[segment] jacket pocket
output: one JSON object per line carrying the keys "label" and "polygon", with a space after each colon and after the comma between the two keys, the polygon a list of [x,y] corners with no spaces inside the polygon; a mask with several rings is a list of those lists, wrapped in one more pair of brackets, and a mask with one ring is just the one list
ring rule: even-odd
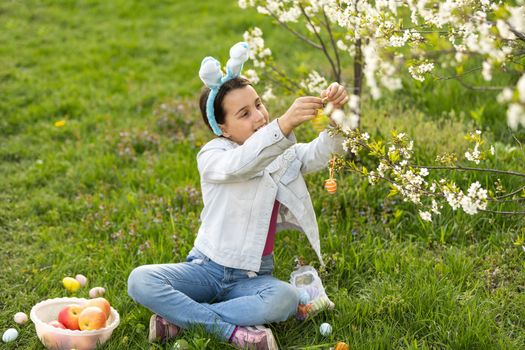
{"label": "jacket pocket", "polygon": [[299,175],[302,164],[298,159],[294,159],[289,165],[287,169],[280,179],[280,182],[285,185],[287,185],[291,182],[295,180]]}

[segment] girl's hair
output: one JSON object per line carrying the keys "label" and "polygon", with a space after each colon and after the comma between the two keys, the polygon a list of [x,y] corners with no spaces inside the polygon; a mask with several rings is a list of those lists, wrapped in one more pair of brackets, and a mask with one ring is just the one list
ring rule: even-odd
{"label": "girl's hair", "polygon": [[[238,89],[245,87],[249,85],[251,86],[251,82],[247,79],[242,77],[236,77],[224,83],[219,89],[214,101],[214,111],[215,117],[217,124],[224,124],[225,120],[225,112],[223,106],[223,101],[227,94],[233,90]],[[202,117],[205,123],[209,129],[213,131],[210,125],[207,117],[206,108],[207,101],[210,90],[208,87],[205,87],[202,92],[200,97],[199,104]]]}

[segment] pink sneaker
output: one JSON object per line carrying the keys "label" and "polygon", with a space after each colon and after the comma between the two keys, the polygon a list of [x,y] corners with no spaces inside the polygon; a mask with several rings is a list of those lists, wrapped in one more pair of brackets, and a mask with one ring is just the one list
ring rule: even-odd
{"label": "pink sneaker", "polygon": [[179,335],[181,331],[181,328],[175,325],[170,323],[158,315],[155,314],[151,316],[149,326],[149,332],[148,341],[151,343],[159,341],[163,343]]}
{"label": "pink sneaker", "polygon": [[231,338],[231,343],[240,349],[261,350],[278,350],[278,347],[272,332],[271,329],[267,328],[263,326],[256,326],[254,327],[238,327],[232,339]]}

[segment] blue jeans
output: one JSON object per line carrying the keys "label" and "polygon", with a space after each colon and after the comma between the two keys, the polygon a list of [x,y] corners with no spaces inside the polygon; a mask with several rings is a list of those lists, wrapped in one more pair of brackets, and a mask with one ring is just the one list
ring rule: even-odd
{"label": "blue jeans", "polygon": [[272,276],[273,266],[273,255],[263,256],[260,270],[257,274],[244,270],[225,267],[214,262],[194,248],[187,257],[187,262],[172,264],[144,265],[132,270],[128,280],[128,293],[134,300],[170,322],[182,328],[187,328],[193,325],[203,325],[208,331],[217,335],[225,340],[229,340],[236,326],[251,326],[286,320],[296,313],[299,300],[297,288]]}

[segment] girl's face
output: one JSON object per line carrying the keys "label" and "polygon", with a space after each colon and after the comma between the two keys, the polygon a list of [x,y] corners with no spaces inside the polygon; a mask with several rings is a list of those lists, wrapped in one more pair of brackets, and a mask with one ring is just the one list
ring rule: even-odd
{"label": "girl's face", "polygon": [[224,124],[219,124],[224,136],[237,143],[242,145],[250,136],[262,127],[269,123],[269,114],[255,90],[252,86],[249,85],[244,87],[230,91],[224,98],[222,103],[225,114],[225,120]]}

